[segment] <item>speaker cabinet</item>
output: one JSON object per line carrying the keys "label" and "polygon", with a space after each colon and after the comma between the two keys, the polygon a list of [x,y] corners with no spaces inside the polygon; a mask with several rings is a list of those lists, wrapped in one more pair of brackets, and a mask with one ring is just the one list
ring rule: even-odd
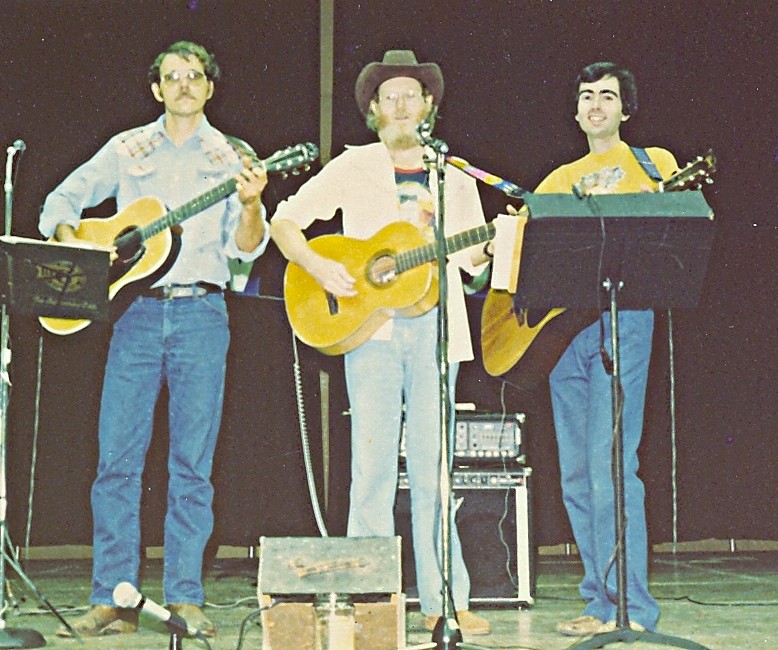
{"label": "speaker cabinet", "polygon": [[[532,470],[528,467],[507,470],[455,469],[451,479],[455,498],[462,501],[455,516],[465,559],[471,581],[471,604],[507,605],[512,604],[528,607],[534,603],[535,582],[529,487]],[[407,594],[407,603],[418,603],[418,599],[411,533],[409,489],[407,475],[401,472],[395,512],[396,534],[402,536],[403,591]]]}

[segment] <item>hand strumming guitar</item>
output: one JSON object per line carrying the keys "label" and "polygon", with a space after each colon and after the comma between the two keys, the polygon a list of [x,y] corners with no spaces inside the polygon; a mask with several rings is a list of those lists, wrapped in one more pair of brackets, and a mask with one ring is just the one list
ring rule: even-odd
{"label": "hand strumming guitar", "polygon": [[297,225],[287,220],[280,220],[271,222],[271,232],[274,240],[285,257],[305,270],[327,292],[337,297],[352,297],[357,295],[355,288],[355,279],[348,271],[345,265],[332,259],[326,257],[314,251]]}

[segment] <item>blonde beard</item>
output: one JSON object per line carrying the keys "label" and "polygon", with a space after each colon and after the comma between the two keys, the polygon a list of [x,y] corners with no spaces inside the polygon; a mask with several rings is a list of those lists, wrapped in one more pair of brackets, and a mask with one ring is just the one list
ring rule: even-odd
{"label": "blonde beard", "polygon": [[407,132],[406,127],[392,122],[390,119],[382,115],[377,115],[376,131],[379,138],[385,145],[389,149],[395,151],[403,151],[411,149],[420,145],[419,137],[416,131],[418,126],[430,113],[430,109],[427,108],[420,111],[416,114],[416,122],[411,130]]}
{"label": "blonde beard", "polygon": [[378,136],[388,149],[392,150],[401,151],[411,149],[420,145],[419,140],[415,130],[408,132],[394,124],[379,125],[378,132]]}

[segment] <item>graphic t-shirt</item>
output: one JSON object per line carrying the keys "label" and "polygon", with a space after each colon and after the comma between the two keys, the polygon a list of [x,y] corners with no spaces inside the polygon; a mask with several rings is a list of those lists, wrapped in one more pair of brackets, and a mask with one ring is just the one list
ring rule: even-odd
{"label": "graphic t-shirt", "polygon": [[[573,162],[559,167],[545,178],[536,189],[536,193],[570,193],[574,190],[580,194],[598,194],[635,193],[655,188],[656,184],[648,176],[626,143],[622,142],[605,153],[591,153]],[[678,169],[676,161],[672,154],[664,149],[651,147],[645,150],[665,179]]]}
{"label": "graphic t-shirt", "polygon": [[395,168],[395,176],[401,221],[406,221],[416,226],[423,234],[425,238],[430,242],[434,241],[435,209],[433,198],[429,188],[429,177],[425,170],[421,169],[413,170],[407,170]]}

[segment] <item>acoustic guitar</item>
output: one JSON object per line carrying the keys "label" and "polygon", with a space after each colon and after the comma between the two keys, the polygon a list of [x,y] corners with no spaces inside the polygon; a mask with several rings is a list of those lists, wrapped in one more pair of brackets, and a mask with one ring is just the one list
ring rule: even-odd
{"label": "acoustic guitar", "polygon": [[[351,351],[366,341],[391,317],[414,317],[427,312],[438,303],[438,274],[435,243],[427,243],[419,228],[407,222],[393,222],[369,238],[362,240],[335,234],[317,237],[308,242],[319,255],[341,262],[356,280],[356,296],[339,298],[325,291],[312,276],[295,263],[289,263],[284,276],[284,295],[287,314],[291,327],[300,340],[325,354],[334,355]],[[445,239],[445,252],[449,254],[492,239],[495,233],[495,224],[488,223]]]}
{"label": "acoustic guitar", "polygon": [[[175,226],[222,200],[236,191],[236,180],[231,178],[170,212],[157,197],[142,197],[132,202],[111,218],[84,218],[75,233],[79,239],[106,247],[114,246],[118,256],[109,269],[109,298],[111,302],[111,313],[114,318],[120,315],[141,290],[149,287],[170,269],[180,250],[180,234]],[[318,149],[313,143],[303,143],[277,151],[268,158],[257,163],[264,166],[268,173],[295,173],[301,168],[307,168],[318,155]],[[84,329],[92,322],[87,319],[72,319],[40,316],[39,321],[46,330],[59,335],[68,335]]]}
{"label": "acoustic guitar", "polygon": [[[490,289],[483,304],[481,319],[481,349],[484,368],[491,376],[499,376],[511,371],[510,381],[520,388],[530,390],[546,379],[568,345],[579,332],[597,319],[597,311],[553,309],[537,314],[527,310],[517,310],[514,305],[513,295],[503,290]],[[716,161],[712,151],[708,151],[705,156],[699,156],[663,183],[665,192],[700,188],[704,183],[711,183]]]}

